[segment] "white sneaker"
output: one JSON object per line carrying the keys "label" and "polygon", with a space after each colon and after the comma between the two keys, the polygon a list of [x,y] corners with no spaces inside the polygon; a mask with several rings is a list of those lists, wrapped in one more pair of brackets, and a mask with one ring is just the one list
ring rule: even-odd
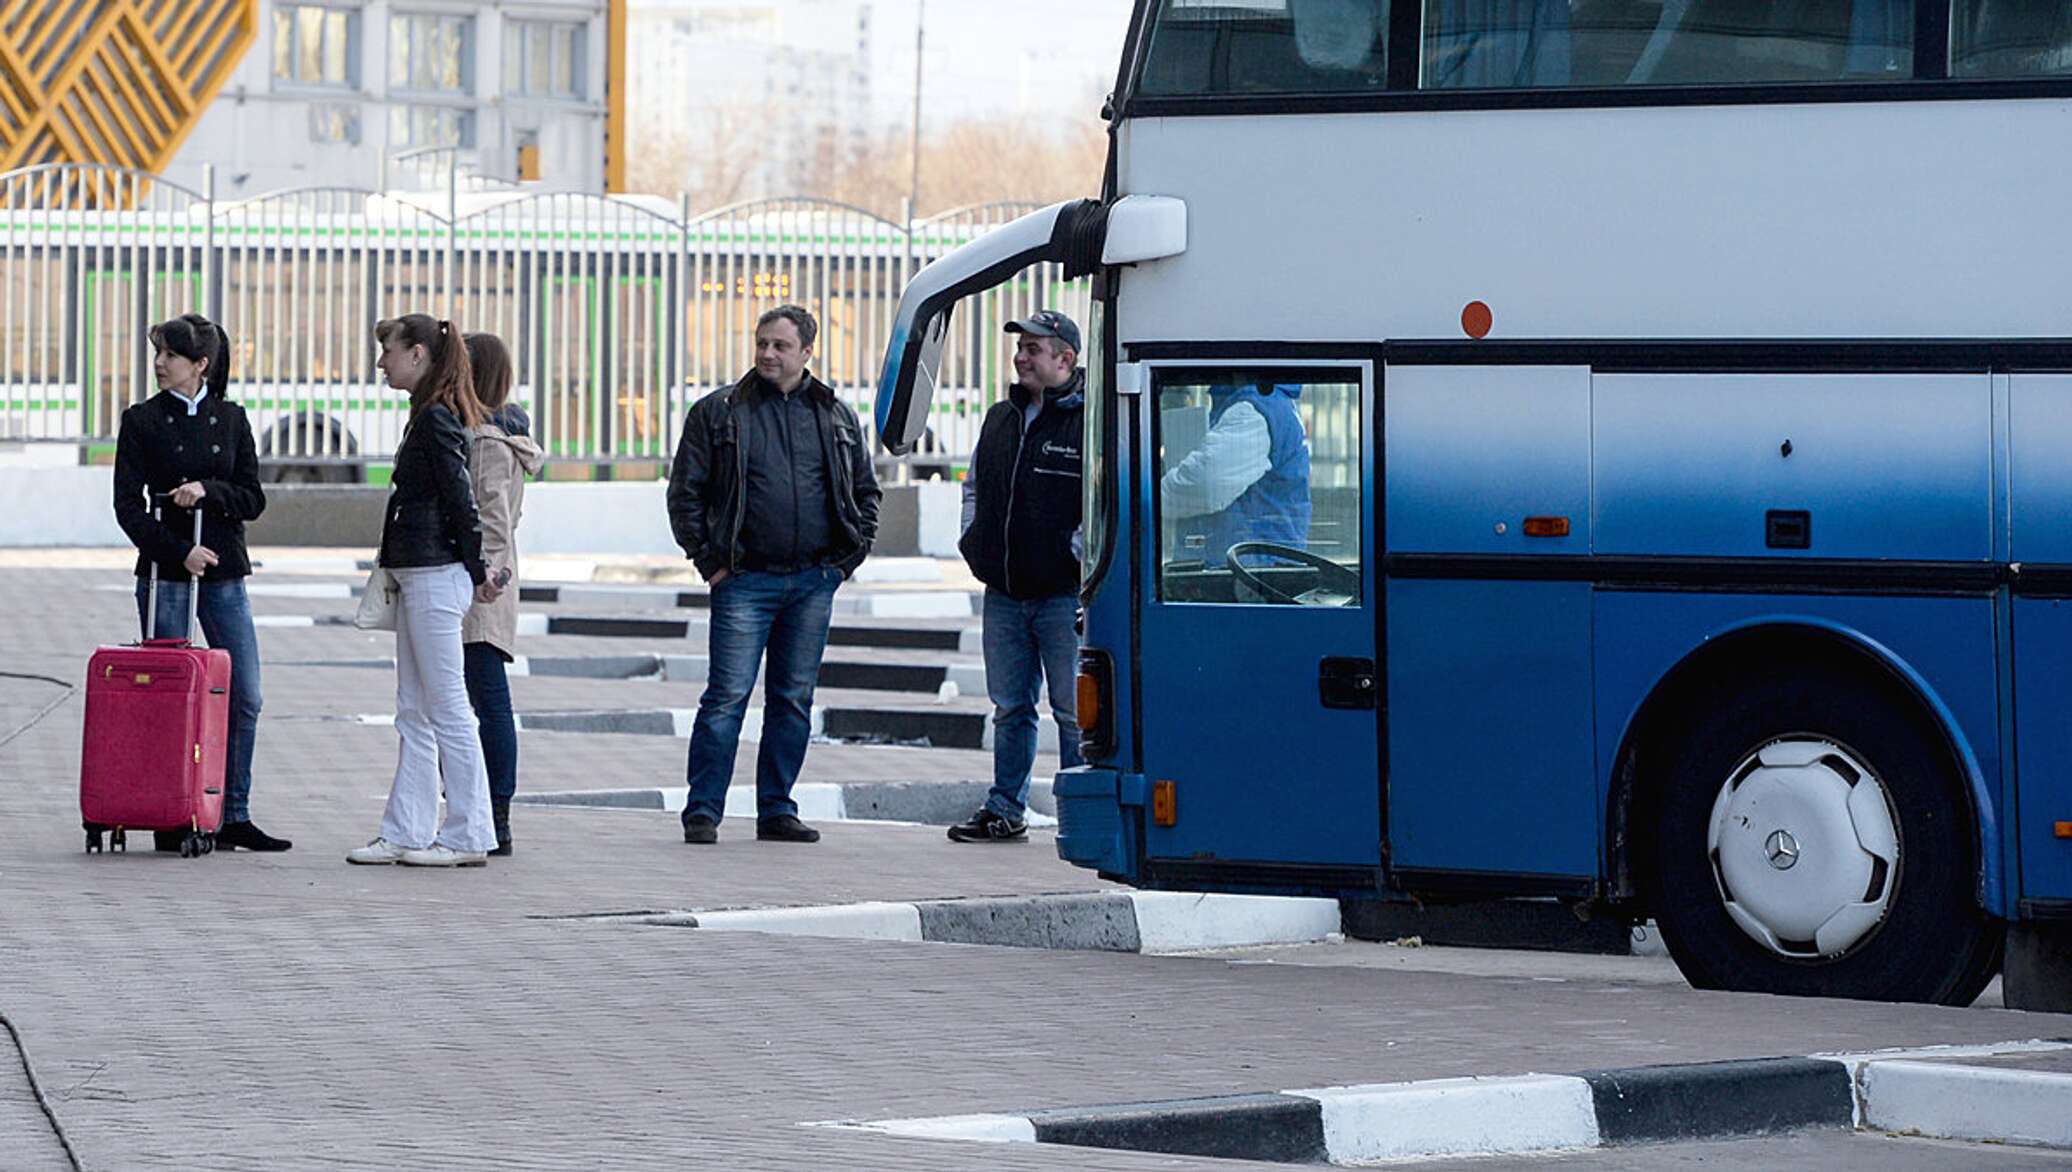
{"label": "white sneaker", "polygon": [[383,838],[378,837],[365,845],[351,850],[346,854],[347,861],[353,864],[370,865],[391,864],[400,861],[408,850]]}
{"label": "white sneaker", "polygon": [[427,848],[403,850],[397,861],[408,866],[435,867],[455,867],[486,866],[486,852],[474,851],[462,851],[437,843]]}

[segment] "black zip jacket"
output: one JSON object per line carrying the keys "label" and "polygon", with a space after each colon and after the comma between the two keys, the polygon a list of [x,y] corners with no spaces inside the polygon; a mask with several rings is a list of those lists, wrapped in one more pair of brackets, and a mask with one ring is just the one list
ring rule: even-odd
{"label": "black zip jacket", "polygon": [[392,569],[461,563],[477,586],[487,578],[481,555],[480,525],[468,464],[469,439],[458,418],[445,406],[435,405],[423,409],[408,427],[396,453],[392,481],[394,487],[385,514],[379,556],[381,566]]}
{"label": "black zip jacket", "polygon": [[201,400],[196,414],[189,417],[185,400],[167,390],[124,411],[119,427],[114,479],[114,510],[119,524],[140,551],[134,573],[144,578],[155,561],[163,581],[187,581],[184,560],[193,548],[193,512],[167,506],[163,524],[154,516],[147,494],[166,493],[190,480],[204,485],[202,545],[216,553],[220,562],[204,571],[203,581],[221,581],[249,576],[251,569],[244,539],[244,523],[260,516],[267,502],[259,480],[255,442],[243,407],[210,393]]}
{"label": "black zip jacket", "polygon": [[[708,581],[718,571],[738,572],[742,567],[742,531],[746,515],[747,429],[738,406],[747,396],[779,394],[752,370],[735,384],[706,395],[688,410],[672,469],[667,502],[674,538]],[[881,494],[859,422],[853,410],[811,373],[796,394],[806,394],[820,414],[819,434],[822,464],[833,490],[835,531],[830,534],[829,562],[849,577],[867,556],[876,533]]]}
{"label": "black zip jacket", "polygon": [[1017,385],[985,415],[969,472],[975,507],[972,520],[960,539],[959,549],[978,580],[1020,601],[1047,598],[1077,591],[1081,572],[1070,541],[1081,522],[1084,373],[1077,370],[1067,382],[1044,392],[1045,404],[1032,423],[1023,424],[1030,393]]}

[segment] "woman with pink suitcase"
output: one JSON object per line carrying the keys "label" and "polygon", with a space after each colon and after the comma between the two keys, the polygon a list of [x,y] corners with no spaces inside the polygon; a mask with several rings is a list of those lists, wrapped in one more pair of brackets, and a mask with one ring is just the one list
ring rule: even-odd
{"label": "woman with pink suitcase", "polygon": [[[188,617],[196,614],[209,647],[226,651],[231,659],[223,774],[201,779],[221,785],[222,823],[211,841],[214,847],[270,852],[289,850],[291,842],[266,834],[251,820],[249,804],[255,732],[262,704],[258,645],[244,582],[251,569],[244,542],[244,525],[265,509],[253,434],[244,409],[228,398],[229,344],[223,328],[196,313],[155,325],[149,333],[159,394],[124,411],[119,430],[114,478],[114,509],[119,523],[138,549],[136,598],[146,639],[192,639]],[[184,835],[160,829],[156,841],[160,850],[179,850]],[[150,495],[186,512],[174,520],[153,513]],[[186,528],[187,517],[193,517],[198,540]]]}

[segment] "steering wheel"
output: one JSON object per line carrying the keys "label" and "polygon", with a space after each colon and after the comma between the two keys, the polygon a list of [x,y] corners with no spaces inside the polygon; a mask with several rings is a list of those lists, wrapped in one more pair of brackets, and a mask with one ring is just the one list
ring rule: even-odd
{"label": "steering wheel", "polygon": [[1262,541],[1245,541],[1230,545],[1225,556],[1226,565],[1235,578],[1264,598],[1286,604],[1304,605],[1303,599],[1279,589],[1244,565],[1241,560],[1245,555],[1262,554],[1307,566],[1318,571],[1319,587],[1336,586],[1356,601],[1361,595],[1362,584],[1359,571],[1306,550]]}

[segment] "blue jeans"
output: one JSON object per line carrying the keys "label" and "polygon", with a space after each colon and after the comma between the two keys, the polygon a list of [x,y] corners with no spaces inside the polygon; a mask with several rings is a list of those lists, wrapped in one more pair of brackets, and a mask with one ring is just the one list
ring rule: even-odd
{"label": "blue jeans", "polygon": [[757,763],[757,808],[760,821],[798,812],[791,796],[809,740],[813,694],[828,635],[834,594],[843,578],[840,569],[822,567],[790,573],[740,572],[729,576],[711,592],[708,682],[698,708],[688,752],[686,822],[694,816],[721,821],[742,727],[760,663],[767,656],[765,704]]}
{"label": "blue jeans", "polygon": [[[201,583],[198,618],[208,647],[226,650],[231,658],[230,719],[227,732],[224,823],[249,821],[249,799],[256,728],[262,705],[259,649],[243,578]],[[187,615],[191,582],[161,582],[158,592],[156,638],[188,638]],[[141,632],[145,628],[150,586],[148,579],[139,579],[135,590]]]}
{"label": "blue jeans", "polygon": [[493,806],[507,806],[515,794],[518,751],[517,735],[505,662],[501,653],[489,642],[470,642],[463,645],[464,677],[470,704],[477,719],[480,742],[489,780],[489,791]]}
{"label": "blue jeans", "polygon": [[989,698],[995,706],[994,781],[985,806],[1000,816],[1020,822],[1025,816],[1039,729],[1038,704],[1047,679],[1050,707],[1057,725],[1061,769],[1081,764],[1079,729],[1076,722],[1076,597],[1069,593],[1042,599],[1022,601],[990,588],[984,593],[982,646]]}

